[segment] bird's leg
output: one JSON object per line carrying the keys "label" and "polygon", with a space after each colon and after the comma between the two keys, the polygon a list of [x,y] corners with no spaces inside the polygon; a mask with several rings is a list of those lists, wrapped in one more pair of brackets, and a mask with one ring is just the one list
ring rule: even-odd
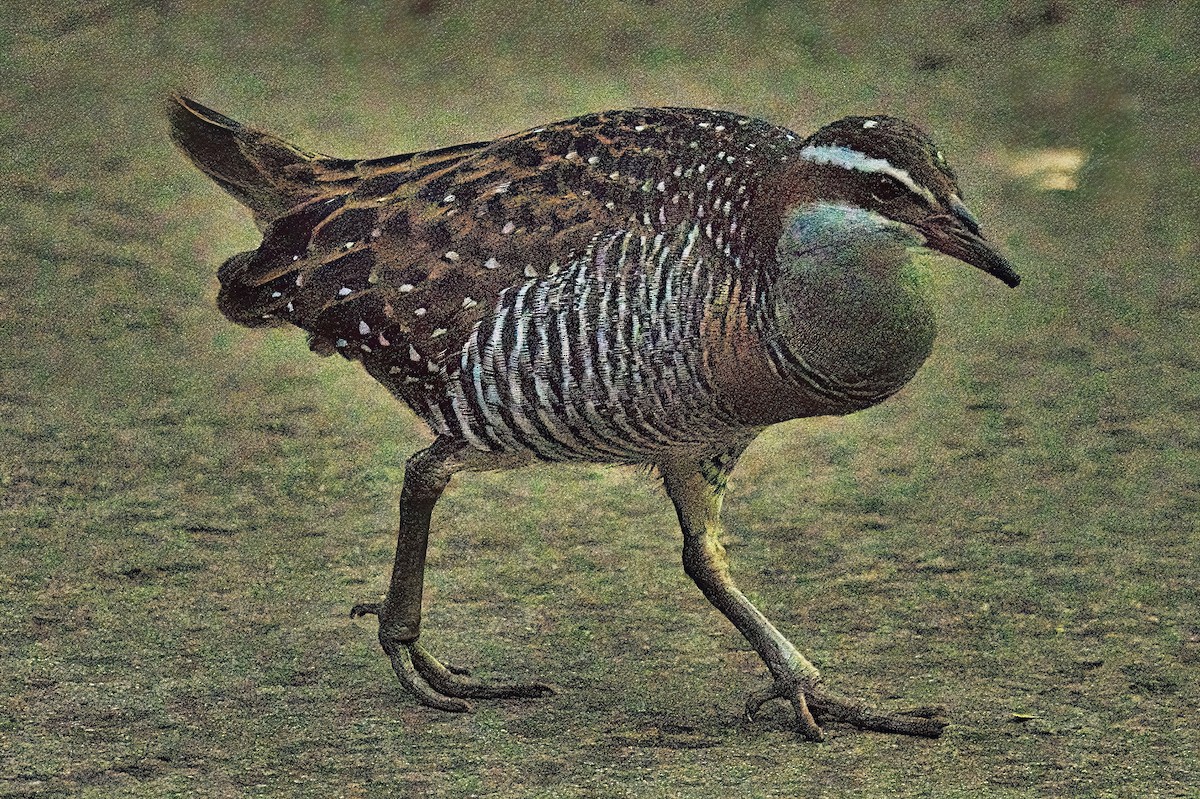
{"label": "bird's leg", "polygon": [[470,677],[465,670],[444,665],[419,644],[424,572],[431,516],[435,505],[454,473],[464,468],[462,446],[439,439],[432,446],[413,455],[406,464],[400,503],[400,521],[395,560],[388,592],[383,602],[356,605],[351,612],[351,616],[376,615],[379,620],[379,640],[403,686],[425,705],[443,710],[459,712],[469,710],[468,698],[521,698],[542,696],[554,692],[549,686],[538,683],[519,685],[492,685]]}
{"label": "bird's leg", "polygon": [[707,462],[698,467],[694,462],[660,465],[667,492],[675,505],[684,536],[683,561],[685,570],[711,603],[733,623],[761,657],[773,677],[772,686],[749,697],[745,713],[752,719],[764,702],[781,698],[792,703],[801,736],[818,742],[824,738],[819,721],[842,721],[864,729],[932,737],[938,736],[947,722],[936,719],[937,709],[922,708],[900,713],[885,713],[863,702],[836,697],[828,692],[816,667],[800,653],[738,589],[730,575],[723,545],[718,541],[721,532],[720,513],[726,478],[733,465]]}

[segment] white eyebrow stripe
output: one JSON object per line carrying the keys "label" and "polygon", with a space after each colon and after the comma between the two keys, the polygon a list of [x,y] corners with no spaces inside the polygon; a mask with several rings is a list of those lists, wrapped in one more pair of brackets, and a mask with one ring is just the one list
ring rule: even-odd
{"label": "white eyebrow stripe", "polygon": [[888,175],[901,183],[914,193],[923,197],[931,204],[936,204],[936,199],[930,190],[916,183],[907,171],[895,167],[885,159],[871,158],[860,152],[843,146],[809,145],[801,149],[800,156],[804,159],[817,164],[830,164],[867,173],[876,173]]}

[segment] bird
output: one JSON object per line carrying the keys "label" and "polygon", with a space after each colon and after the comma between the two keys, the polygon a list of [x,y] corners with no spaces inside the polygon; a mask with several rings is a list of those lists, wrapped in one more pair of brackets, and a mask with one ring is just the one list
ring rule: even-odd
{"label": "bird", "polygon": [[821,673],[740,590],[733,580],[722,541],[721,509],[731,471],[754,438],[770,425],[802,417],[845,415],[879,404],[907,384],[930,353],[936,334],[927,253],[945,254],[1015,288],[1021,277],[967,208],[955,173],[929,135],[912,123],[887,115],[847,116],[804,136],[757,118],[704,108],[652,107],[592,113],[497,138],[380,158],[347,159],[311,152],[177,94],[167,103],[171,137],[196,166],[251,212],[263,236],[258,248],[231,256],[219,269],[218,309],[231,321],[249,327],[292,325],[306,331],[311,350],[355,361],[430,427],[434,440],[405,463],[395,558],[385,599],[355,605],[350,615],[378,617],[378,639],[401,685],[423,705],[447,711],[469,711],[474,700],[542,697],[556,690],[542,682],[487,682],[439,660],[420,642],[424,574],[432,510],[454,474],[550,462],[632,464],[655,468],[679,518],[685,573],[760,655],[771,682],[746,700],[748,718],[773,699],[789,702],[800,737],[819,742],[827,724],[936,738],[949,723],[941,707],[888,710],[829,690]]}

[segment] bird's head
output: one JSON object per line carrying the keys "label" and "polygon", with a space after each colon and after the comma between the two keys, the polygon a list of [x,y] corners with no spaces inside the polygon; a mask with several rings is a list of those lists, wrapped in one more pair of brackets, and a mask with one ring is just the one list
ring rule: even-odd
{"label": "bird's head", "polygon": [[936,145],[923,131],[902,120],[888,116],[846,117],[820,129],[802,143],[800,154],[806,164],[807,179],[823,200],[845,203],[910,227],[924,236],[926,246],[987,272],[1014,288],[1021,278],[995,246],[986,240],[976,219],[964,203],[955,174]]}

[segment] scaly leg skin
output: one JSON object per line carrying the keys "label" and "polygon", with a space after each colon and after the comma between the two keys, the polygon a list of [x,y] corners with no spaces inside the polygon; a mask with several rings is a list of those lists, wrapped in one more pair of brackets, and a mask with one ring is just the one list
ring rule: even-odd
{"label": "scaly leg skin", "polygon": [[465,467],[462,446],[439,438],[430,447],[415,454],[407,461],[400,503],[400,522],[395,560],[388,593],[383,602],[358,604],[352,609],[351,616],[376,615],[379,620],[379,640],[401,684],[423,704],[446,711],[463,712],[472,709],[467,699],[531,698],[555,693],[551,687],[541,683],[494,685],[469,677],[466,670],[444,665],[419,644],[424,571],[432,511],[453,474]]}
{"label": "scaly leg skin", "polygon": [[773,677],[773,686],[750,697],[745,710],[751,720],[766,701],[783,698],[792,704],[801,736],[817,742],[824,739],[820,721],[841,721],[863,729],[937,738],[948,722],[938,718],[939,708],[919,708],[901,712],[883,712],[865,703],[838,697],[827,692],[817,668],[805,658],[737,588],[729,573],[723,545],[719,542],[721,505],[727,477],[740,450],[718,459],[701,462],[674,462],[660,465],[665,487],[676,508],[684,536],[683,559],[685,570],[712,604],[728,618],[760,655]]}

